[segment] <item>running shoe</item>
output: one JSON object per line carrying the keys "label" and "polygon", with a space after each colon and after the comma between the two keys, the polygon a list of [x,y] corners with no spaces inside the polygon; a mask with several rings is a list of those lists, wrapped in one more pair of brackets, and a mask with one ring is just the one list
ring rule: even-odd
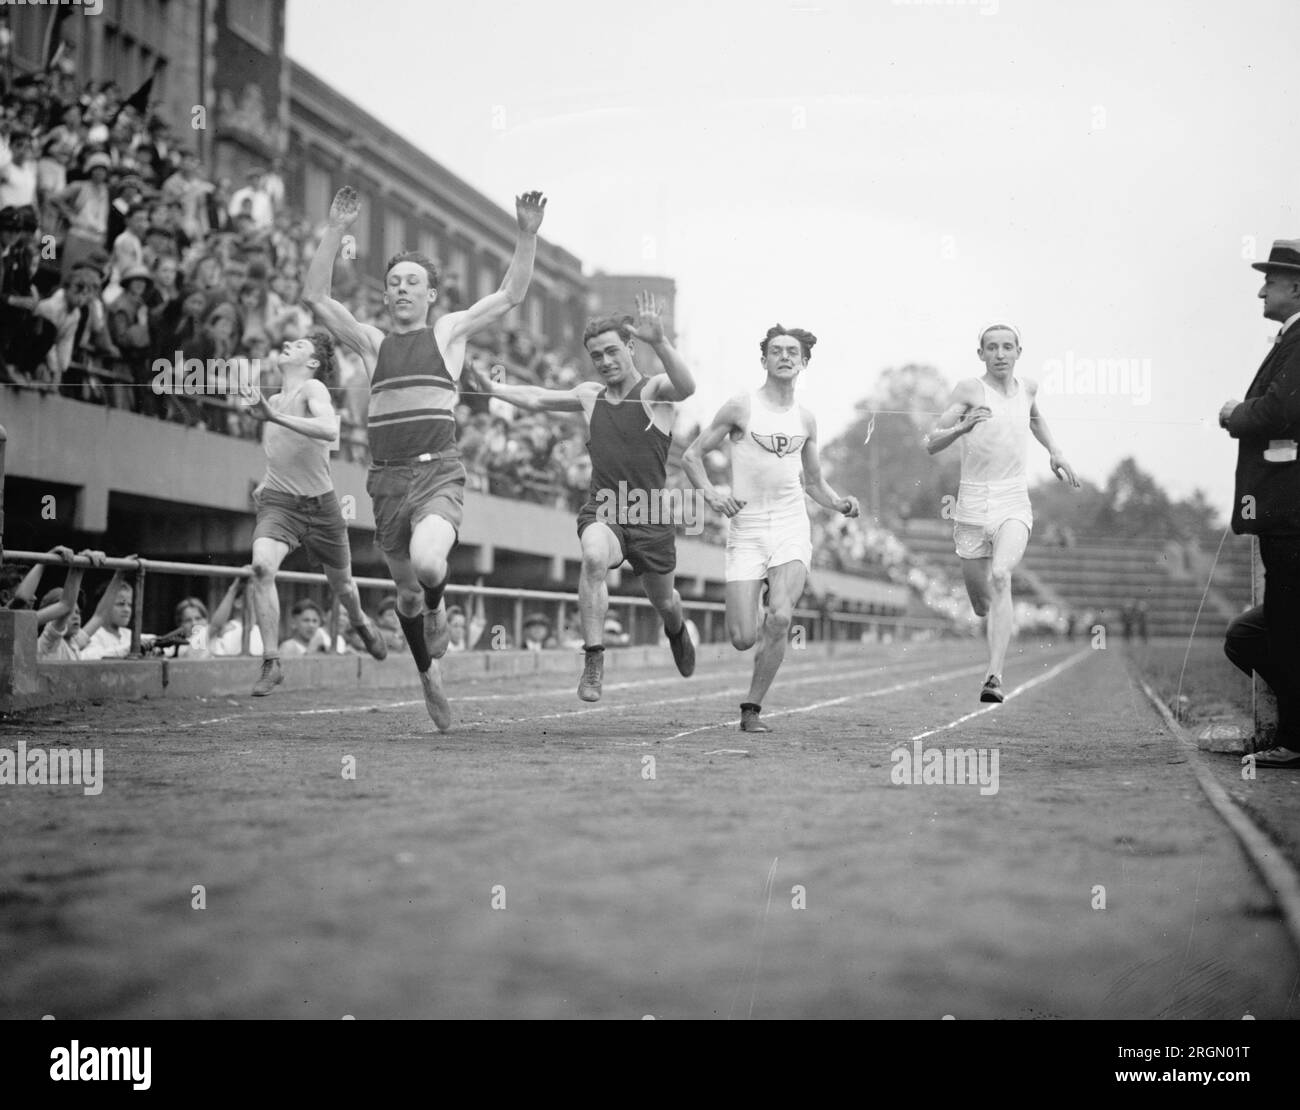
{"label": "running shoe", "polygon": [[997,675],[989,675],[982,688],[980,696],[980,702],[1001,703],[1005,700],[1001,687],[1001,681]]}
{"label": "running shoe", "polygon": [[432,663],[428,671],[421,673],[419,677],[423,688],[425,703],[430,717],[439,731],[447,731],[451,724],[451,708],[442,688],[440,672],[436,663]]}
{"label": "running shoe", "polygon": [[1295,751],[1284,747],[1276,746],[1253,754],[1256,766],[1283,768],[1300,768],[1300,751]]}
{"label": "running shoe", "polygon": [[585,650],[585,657],[584,668],[578,687],[578,695],[581,700],[588,702],[594,702],[599,701],[601,697],[603,678],[603,664],[604,654],[603,650]]}
{"label": "running shoe", "polygon": [[368,619],[356,629],[370,655],[377,660],[382,660],[386,659],[388,652],[387,644],[372,623]]}
{"label": "running shoe", "polygon": [[740,727],[740,731],[752,733],[765,733],[771,731],[769,727],[762,723],[759,716],[760,708],[750,703],[741,706],[742,712]]}
{"label": "running shoe", "polygon": [[694,646],[684,619],[677,635],[668,634],[668,639],[675,663],[680,674],[684,677],[689,677],[694,673],[696,659]]}
{"label": "running shoe", "polygon": [[275,686],[281,684],[284,678],[279,659],[275,658],[268,658],[263,660],[261,672],[259,678],[252,689],[252,696],[265,696],[270,694]]}

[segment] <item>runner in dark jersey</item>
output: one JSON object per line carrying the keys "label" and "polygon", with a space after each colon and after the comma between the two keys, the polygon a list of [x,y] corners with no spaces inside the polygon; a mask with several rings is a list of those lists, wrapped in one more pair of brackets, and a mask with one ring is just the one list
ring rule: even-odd
{"label": "runner in dark jersey", "polygon": [[446,313],[430,327],[427,318],[437,295],[438,273],[433,260],[417,252],[402,252],[387,261],[384,298],[394,326],[388,336],[372,325],[358,323],[346,307],[329,296],[334,259],[359,211],[357,192],[346,186],[334,198],[325,235],[309,267],[302,298],[337,340],[361,355],[370,378],[369,443],[372,460],[367,486],[373,501],[377,540],[398,590],[398,617],[419,673],[428,711],[439,731],[450,727],[451,714],[435,660],[444,656],[450,639],[443,594],[448,580],[448,560],[461,524],[466,473],[456,445],[454,411],[468,337],[497,322],[523,301],[531,279],[537,240],[546,202],[539,192],[528,193],[516,198],[519,233],[514,255],[500,289],[463,311]]}
{"label": "runner in dark jersey", "polygon": [[[694,673],[695,655],[683,617],[681,600],[674,584],[676,560],[674,524],[663,521],[661,496],[666,489],[666,463],[676,403],[693,395],[695,387],[690,371],[666,337],[653,295],[637,297],[638,324],[627,317],[606,317],[592,321],[584,331],[584,343],[604,384],[587,382],[565,391],[482,380],[480,388],[529,411],[583,412],[590,426],[588,445],[592,463],[591,496],[579,512],[577,525],[583,557],[579,589],[585,660],[577,694],[585,701],[599,701],[603,677],[604,624],[609,602],[607,572],[627,560],[663,621],[676,664],[683,677]],[[633,363],[633,339],[649,343],[667,372],[645,379]]]}

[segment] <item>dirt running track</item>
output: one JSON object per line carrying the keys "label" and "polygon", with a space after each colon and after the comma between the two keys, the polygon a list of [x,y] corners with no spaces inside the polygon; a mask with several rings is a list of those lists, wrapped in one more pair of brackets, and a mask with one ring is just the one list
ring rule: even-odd
{"label": "dirt running track", "polygon": [[[924,745],[998,749],[998,787],[892,784],[890,751],[980,708],[975,644],[868,647],[814,663],[793,651],[765,710],[775,732],[748,737],[733,728],[748,674],[744,659],[683,682],[667,666],[632,684],[610,685],[599,707],[578,703],[569,678],[483,681],[454,691],[457,730],[434,736],[417,693],[376,692],[364,707],[331,692],[280,691],[272,698],[122,704],[43,714],[7,729],[0,745],[103,747],[105,789],[95,798],[70,785],[0,787],[0,1018],[196,1018],[597,1017],[1232,1018],[1300,1017],[1296,958],[1260,880],[1201,794],[1180,750],[1128,676],[1120,652],[1027,644],[1008,668],[1007,687],[1044,679],[999,708],[924,738]],[[205,887],[206,909],[192,908],[194,885]],[[356,780],[343,777],[344,756],[356,757]],[[1105,886],[1105,909],[1093,909],[1095,886]]]}

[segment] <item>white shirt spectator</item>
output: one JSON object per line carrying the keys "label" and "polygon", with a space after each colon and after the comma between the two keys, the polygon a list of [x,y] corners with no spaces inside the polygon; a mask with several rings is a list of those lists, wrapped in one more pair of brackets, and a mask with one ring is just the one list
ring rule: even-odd
{"label": "white shirt spectator", "polygon": [[36,205],[38,164],[34,158],[21,163],[16,162],[4,136],[0,136],[0,208],[12,206],[19,207]]}
{"label": "white shirt spectator", "polygon": [[131,630],[127,628],[118,629],[116,634],[101,625],[91,637],[89,642],[81,651],[81,659],[92,660],[129,657],[131,652]]}
{"label": "white shirt spectator", "polygon": [[240,214],[245,200],[251,198],[252,202],[251,213],[253,227],[257,230],[270,230],[274,222],[274,204],[264,187],[244,186],[232,195],[228,210],[232,218]]}
{"label": "white shirt spectator", "polygon": [[46,662],[76,661],[82,657],[75,647],[63,636],[62,621],[52,620],[46,623],[38,638],[37,648],[38,658]]}
{"label": "white shirt spectator", "polygon": [[[213,656],[237,656],[241,654],[242,624],[240,618],[232,618],[226,625],[219,637],[209,637],[208,648]],[[249,654],[254,655],[263,655],[263,644],[259,628],[255,626],[250,630],[249,643]]]}
{"label": "white shirt spectator", "polygon": [[[59,382],[73,360],[74,344],[79,318],[78,310],[68,306],[64,289],[60,288],[50,297],[38,304],[36,313],[56,324],[56,338],[47,355],[45,364],[54,381]],[[106,316],[102,303],[96,297],[84,307],[90,314],[83,336],[83,343],[88,343],[93,336],[104,334],[106,327]]]}
{"label": "white shirt spectator", "polygon": [[113,249],[113,283],[119,283],[122,276],[127,270],[144,266],[143,244],[133,232],[127,228],[115,239]]}

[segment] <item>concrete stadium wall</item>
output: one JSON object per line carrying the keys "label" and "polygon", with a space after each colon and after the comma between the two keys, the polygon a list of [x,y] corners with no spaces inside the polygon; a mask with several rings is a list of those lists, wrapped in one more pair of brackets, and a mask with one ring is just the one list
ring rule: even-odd
{"label": "concrete stadium wall", "polygon": [[[251,526],[253,516],[248,490],[265,472],[265,456],[259,444],[101,406],[25,390],[3,389],[4,409],[10,437],[6,466],[10,476],[78,488],[74,528],[98,534],[108,529],[109,497],[114,492],[244,515]],[[495,549],[541,555],[556,561],[579,558],[573,514],[561,508],[468,492],[460,543],[480,548],[477,573],[491,574]],[[843,600],[888,607],[900,612],[907,607],[909,590],[905,586],[817,568],[816,587]],[[705,585],[724,582],[724,548],[690,538],[678,538],[678,574],[685,592],[700,594]],[[370,499],[365,490],[367,469],[359,464],[334,460],[332,470],[340,500],[351,497],[352,527],[372,534],[374,525]],[[564,578],[560,561],[555,579]],[[207,558],[196,552],[196,563]]]}
{"label": "concrete stadium wall", "polygon": [[[201,660],[112,660],[88,662],[40,663],[36,657],[36,618],[34,612],[0,610],[0,713],[86,702],[121,699],[247,696],[257,676],[260,660],[254,657]],[[378,663],[367,656],[327,656],[283,660],[287,689],[354,688],[359,692],[404,689],[417,696],[418,687],[410,658],[403,654]],[[512,651],[448,654],[439,665],[449,687],[471,679],[551,673],[575,681],[581,665],[580,652],[560,650],[536,652]],[[668,661],[667,649],[661,645],[608,650],[605,673],[624,682]],[[856,651],[860,645],[849,640],[808,643],[798,654],[806,658],[827,658]],[[735,661],[739,654],[728,644],[704,644],[697,649],[697,660],[704,667]]]}

